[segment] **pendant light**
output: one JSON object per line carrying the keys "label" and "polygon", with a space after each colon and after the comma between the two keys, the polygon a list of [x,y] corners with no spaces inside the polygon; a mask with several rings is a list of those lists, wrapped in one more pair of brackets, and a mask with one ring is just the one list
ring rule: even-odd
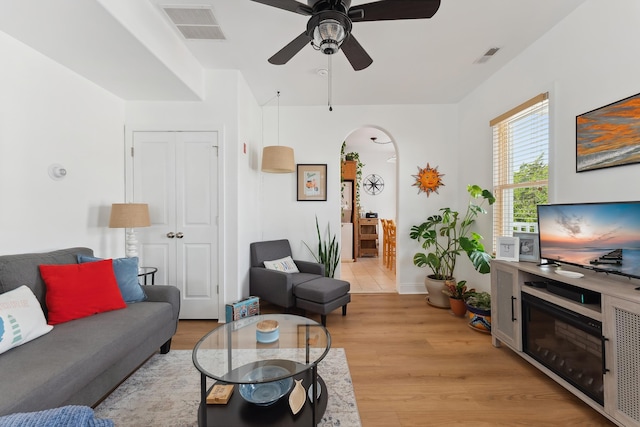
{"label": "pendant light", "polygon": [[262,159],[262,171],[269,173],[291,173],[295,172],[295,165],[293,148],[279,145],[279,136],[280,108],[279,101],[280,93],[278,90],[277,95],[278,100],[277,107],[278,115],[277,113],[278,127],[277,126],[278,135],[277,133],[278,146],[267,146],[263,148]]}

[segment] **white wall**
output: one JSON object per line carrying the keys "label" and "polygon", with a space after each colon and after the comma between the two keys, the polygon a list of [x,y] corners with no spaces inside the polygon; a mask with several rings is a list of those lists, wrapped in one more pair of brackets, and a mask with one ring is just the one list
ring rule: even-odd
{"label": "white wall", "polygon": [[[124,256],[124,230],[107,228],[111,203],[122,202],[124,188],[122,127],[125,103],[97,86],[6,35],[0,32],[0,55],[3,59],[0,69],[0,180],[0,254],[41,251],[76,246],[92,247],[97,255],[107,257]],[[68,170],[68,176],[60,181],[52,181],[46,172],[51,163],[60,163]]]}
{"label": "white wall", "polygon": [[[256,219],[259,215],[259,206],[256,202],[258,181],[254,151],[259,144],[260,110],[238,71],[210,71],[205,74],[205,98],[203,102],[127,102],[126,107],[126,117],[127,137],[130,144],[132,132],[142,130],[210,130],[219,132],[220,182],[219,205],[221,209],[219,224],[219,235],[221,242],[220,312],[224,312],[224,303],[248,296],[248,260],[249,256],[248,243],[256,239]],[[243,153],[244,143],[247,143],[247,154]]]}
{"label": "white wall", "polygon": [[[322,232],[330,221],[332,232],[340,236],[340,146],[345,139],[354,129],[374,125],[384,129],[396,140],[398,154],[397,169],[397,220],[398,232],[397,255],[397,281],[400,292],[424,292],[424,278],[427,272],[413,265],[412,258],[418,247],[417,243],[408,237],[410,226],[421,222],[441,207],[457,204],[459,192],[457,178],[458,156],[457,105],[421,106],[334,106],[334,112],[329,112],[326,107],[280,107],[280,144],[294,147],[296,163],[327,163],[327,202],[296,202],[296,174],[262,174],[264,197],[261,220],[264,239],[286,238],[290,240],[294,255],[301,259],[312,259],[303,241],[314,247],[317,242],[314,217],[317,216]],[[425,167],[428,162],[446,175],[444,179],[446,185],[439,193],[428,198],[424,193],[418,195],[416,188],[412,186],[418,166]],[[267,112],[265,118],[264,145],[277,145],[276,116]]]}
{"label": "white wall", "polygon": [[[460,104],[460,162],[459,173],[461,182],[476,182],[486,186],[491,185],[491,133],[488,123],[493,118],[541,92],[550,91],[551,134],[550,161],[550,202],[582,202],[640,200],[640,185],[636,184],[640,175],[640,164],[579,173],[575,172],[575,116],[639,92],[640,56],[635,54],[640,32],[638,21],[640,14],[640,2],[633,0],[621,0],[613,2],[589,0],[468,96]],[[487,216],[481,224],[487,241],[490,242],[490,220]],[[489,289],[489,277],[481,277],[475,285]],[[459,270],[471,276],[471,267],[467,264]]]}
{"label": "white wall", "polygon": [[[575,116],[639,92],[640,58],[635,53],[640,31],[636,21],[640,13],[640,3],[635,0],[589,0],[457,105],[375,106],[336,106],[331,113],[324,107],[281,107],[280,143],[294,147],[297,163],[328,163],[328,202],[296,202],[296,176],[259,173],[261,147],[276,144],[275,106],[259,108],[238,71],[219,71],[205,73],[205,102],[124,102],[0,32],[0,53],[4,59],[0,74],[0,221],[4,238],[0,240],[0,253],[14,253],[81,245],[93,247],[100,256],[123,256],[124,231],[106,229],[110,203],[125,200],[123,124],[129,135],[132,130],[168,129],[219,130],[222,136],[224,213],[220,216],[224,242],[225,293],[230,300],[247,294],[248,243],[258,239],[289,238],[297,257],[312,259],[302,242],[316,244],[314,217],[317,213],[321,226],[329,223],[336,234],[340,226],[340,187],[339,160],[340,144],[353,130],[372,125],[387,130],[397,144],[398,287],[401,292],[423,291],[422,281],[427,271],[413,266],[412,258],[419,246],[407,237],[409,229],[445,205],[460,208],[466,201],[464,189],[471,183],[491,187],[491,136],[489,120],[538,93],[549,90],[551,97],[552,138],[551,157],[552,202],[640,200],[640,186],[636,185],[640,164],[575,174]],[[428,197],[412,186],[417,168],[428,163],[444,174],[444,188]],[[489,278],[473,272],[463,261],[457,274],[477,287],[488,289]],[[68,177],[56,183],[45,174],[50,163],[62,163],[69,171]],[[486,216],[479,222],[479,231],[491,242],[490,217]]]}
{"label": "white wall", "polygon": [[379,218],[392,219],[396,219],[396,190],[397,186],[396,179],[396,163],[387,162],[387,160],[392,154],[364,148],[358,149],[361,162],[364,164],[362,176],[363,180],[369,175],[374,174],[379,175],[384,181],[384,188],[381,193],[374,195],[368,194],[361,185],[361,205],[365,212],[377,212]]}

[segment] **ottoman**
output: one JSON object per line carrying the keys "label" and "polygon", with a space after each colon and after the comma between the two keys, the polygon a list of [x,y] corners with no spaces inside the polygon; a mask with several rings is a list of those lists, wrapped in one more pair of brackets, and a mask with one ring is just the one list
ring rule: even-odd
{"label": "ottoman", "polygon": [[320,277],[300,284],[294,287],[293,291],[295,298],[295,306],[301,310],[321,314],[321,324],[326,327],[326,315],[337,308],[342,306],[342,316],[346,315],[347,304],[351,301],[349,292],[350,288],[350,283],[342,280],[325,277]]}

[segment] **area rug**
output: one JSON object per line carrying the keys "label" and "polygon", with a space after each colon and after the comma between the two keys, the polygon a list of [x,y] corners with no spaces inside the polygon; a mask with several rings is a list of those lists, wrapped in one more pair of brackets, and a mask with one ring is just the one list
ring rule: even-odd
{"label": "area rug", "polygon": [[[156,354],[124,382],[99,405],[95,409],[96,417],[112,419],[117,427],[188,427],[197,426],[197,412],[200,399],[200,375],[192,361],[192,350],[173,350],[164,355]],[[324,427],[360,427],[361,423],[356,402],[346,356],[343,348],[332,348],[319,366],[319,372],[329,389],[327,407],[319,426]]]}

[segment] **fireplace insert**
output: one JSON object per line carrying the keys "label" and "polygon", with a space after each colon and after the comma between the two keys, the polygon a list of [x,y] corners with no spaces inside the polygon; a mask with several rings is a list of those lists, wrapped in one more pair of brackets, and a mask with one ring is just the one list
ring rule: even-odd
{"label": "fireplace insert", "polygon": [[605,358],[601,322],[523,292],[522,297],[523,319],[523,351],[574,386],[599,404],[604,405],[603,377],[605,373]]}

